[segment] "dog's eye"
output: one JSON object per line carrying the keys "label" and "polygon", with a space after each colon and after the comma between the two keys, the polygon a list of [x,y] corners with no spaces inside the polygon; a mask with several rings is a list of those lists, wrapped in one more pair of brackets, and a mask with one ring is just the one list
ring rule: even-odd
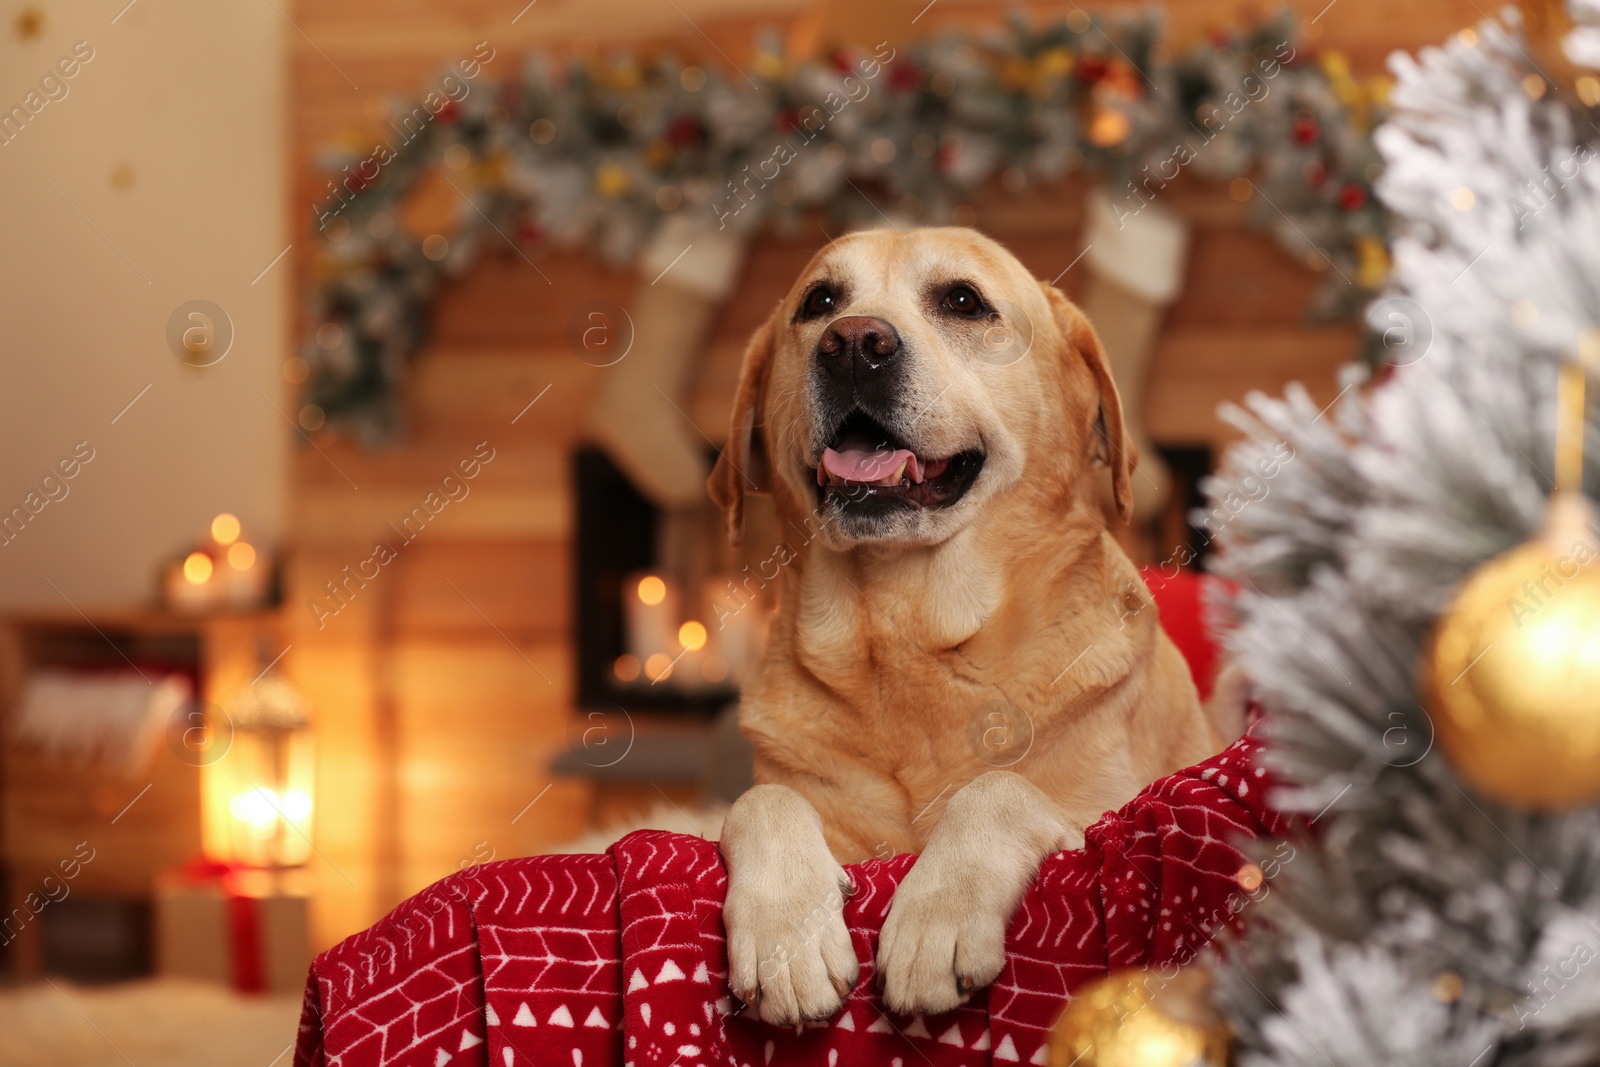
{"label": "dog's eye", "polygon": [[975,291],[968,286],[955,286],[944,296],[943,305],[946,309],[956,314],[966,317],[976,317],[983,312],[983,304]]}
{"label": "dog's eye", "polygon": [[837,295],[832,289],[825,285],[818,285],[809,292],[803,300],[800,309],[800,317],[808,319],[814,319],[830,313],[834,310],[837,302]]}

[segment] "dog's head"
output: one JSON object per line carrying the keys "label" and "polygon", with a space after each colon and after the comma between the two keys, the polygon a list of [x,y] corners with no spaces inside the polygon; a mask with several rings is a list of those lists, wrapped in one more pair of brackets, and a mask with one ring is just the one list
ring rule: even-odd
{"label": "dog's head", "polygon": [[1086,318],[1058,290],[1039,282],[1001,245],[967,228],[869,231],[849,235],[820,250],[754,337],[745,354],[726,447],[709,480],[710,495],[726,511],[733,541],[742,537],[745,492],[773,492],[782,512],[807,516],[828,545],[841,549],[864,543],[927,545],[943,541],[996,504],[1018,494],[1063,510],[1088,493],[1093,465],[1110,464],[1117,512],[1125,521],[1131,508],[1130,476],[1136,459],[1104,353]]}

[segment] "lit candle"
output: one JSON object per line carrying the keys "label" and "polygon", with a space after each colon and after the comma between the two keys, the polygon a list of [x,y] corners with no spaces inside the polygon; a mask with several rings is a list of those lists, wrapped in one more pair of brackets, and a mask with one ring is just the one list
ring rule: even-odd
{"label": "lit candle", "polygon": [[189,553],[181,562],[175,562],[168,566],[163,576],[163,592],[167,605],[174,610],[196,612],[208,610],[216,602],[217,586],[214,561],[206,552],[197,551]]}
{"label": "lit candle", "polygon": [[679,627],[676,636],[678,648],[674,653],[676,663],[673,669],[673,679],[680,687],[694,689],[706,686],[704,674],[704,664],[708,654],[707,646],[709,637],[706,627],[698,620],[687,620]]}
{"label": "lit candle", "polygon": [[665,653],[670,660],[680,649],[677,637],[679,614],[679,598],[675,589],[660,576],[641,572],[630,577],[623,584],[625,639],[626,650],[641,663],[648,664],[652,656]]}
{"label": "lit candle", "polygon": [[225,556],[226,565],[218,568],[227,603],[234,608],[243,609],[257,607],[264,601],[270,576],[270,567],[260,561],[256,550],[250,543],[236,539],[228,548]]}
{"label": "lit candle", "polygon": [[762,610],[758,601],[740,599],[727,592],[731,583],[725,577],[708,579],[705,586],[706,602],[710,607],[711,618],[708,624],[712,656],[717,662],[707,664],[712,668],[705,678],[709,684],[739,683],[744,678],[753,654],[753,629],[755,618]]}

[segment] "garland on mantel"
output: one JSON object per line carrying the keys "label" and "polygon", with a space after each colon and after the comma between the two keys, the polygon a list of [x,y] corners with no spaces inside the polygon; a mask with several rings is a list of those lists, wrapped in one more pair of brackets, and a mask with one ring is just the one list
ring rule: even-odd
{"label": "garland on mantel", "polygon": [[[1082,174],[1105,182],[1120,213],[1136,214],[1183,172],[1228,181],[1235,198],[1253,201],[1253,218],[1327,279],[1313,312],[1323,318],[1351,317],[1382,284],[1388,272],[1387,217],[1370,194],[1380,166],[1370,138],[1385,106],[1386,83],[1358,84],[1338,53],[1306,54],[1287,17],[1238,32],[1220,32],[1178,57],[1164,52],[1158,16],[1104,22],[1079,12],[1059,22],[948,36],[919,45],[839,52],[828,60],[793,60],[768,40],[744,70],[718,72],[665,52],[620,56],[602,61],[530,59],[517,79],[471,84],[494,56],[484,45],[417,105],[394,111],[382,139],[330,155],[326,200],[314,210],[323,241],[301,371],[307,381],[301,424],[310,431],[332,423],[376,443],[400,430],[398,394],[409,358],[423,344],[439,285],[492,251],[536,261],[550,247],[591,246],[610,262],[627,263],[670,214],[713,229],[799,228],[822,211],[831,225],[972,222],[975,194],[992,180],[1008,191]],[[415,234],[400,222],[404,200],[436,167],[455,187],[459,209],[449,232]]]}

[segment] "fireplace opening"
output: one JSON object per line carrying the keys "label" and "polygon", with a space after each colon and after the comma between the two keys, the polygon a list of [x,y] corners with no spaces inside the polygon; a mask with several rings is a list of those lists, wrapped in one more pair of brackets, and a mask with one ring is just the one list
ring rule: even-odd
{"label": "fireplace opening", "polygon": [[581,708],[648,710],[708,718],[729,705],[759,660],[777,590],[774,576],[763,577],[751,561],[769,555],[750,551],[776,536],[776,530],[758,533],[766,509],[756,506],[751,532],[741,550],[728,545],[722,513],[708,499],[699,507],[680,512],[663,511],[642,496],[610,458],[596,448],[584,448],[574,454],[576,595],[578,701]]}

